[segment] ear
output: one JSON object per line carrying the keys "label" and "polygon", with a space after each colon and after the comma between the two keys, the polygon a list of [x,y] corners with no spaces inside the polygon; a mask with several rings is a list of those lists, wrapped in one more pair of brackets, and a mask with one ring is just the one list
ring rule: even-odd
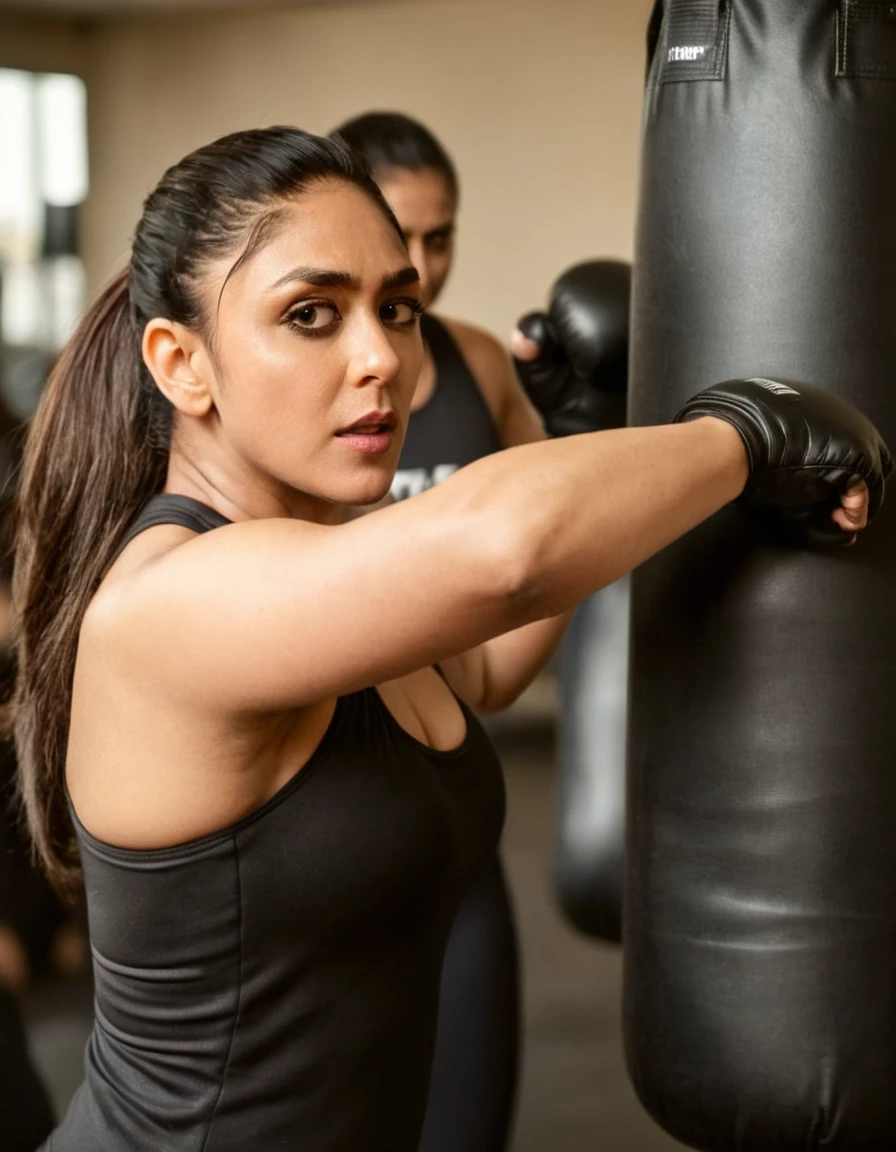
{"label": "ear", "polygon": [[153,318],[145,327],[142,342],[142,353],[144,361],[156,384],[176,409],[186,415],[200,417],[206,415],[214,405],[213,385],[214,373],[204,344],[198,333],[182,324],[162,318]]}

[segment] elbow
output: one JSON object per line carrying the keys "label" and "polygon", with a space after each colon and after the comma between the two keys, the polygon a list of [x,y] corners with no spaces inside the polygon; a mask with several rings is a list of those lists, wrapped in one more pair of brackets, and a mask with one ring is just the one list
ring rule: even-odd
{"label": "elbow", "polygon": [[490,522],[479,527],[483,548],[484,571],[491,595],[497,602],[502,621],[506,622],[501,631],[509,631],[552,614],[555,591],[550,576],[546,542],[541,533],[526,525],[501,523],[497,517],[491,517]]}
{"label": "elbow", "polygon": [[442,556],[463,582],[475,612],[488,615],[494,636],[562,611],[570,605],[562,604],[564,583],[562,558],[565,550],[557,541],[563,528],[558,528],[552,500],[540,500],[518,474],[509,486],[491,457],[460,470],[456,486],[454,476],[433,492],[432,524],[440,536]]}

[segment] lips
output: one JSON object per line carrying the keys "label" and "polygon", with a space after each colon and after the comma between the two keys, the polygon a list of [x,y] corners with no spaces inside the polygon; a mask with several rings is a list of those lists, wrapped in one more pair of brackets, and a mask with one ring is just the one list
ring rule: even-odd
{"label": "lips", "polygon": [[397,419],[392,411],[373,410],[367,413],[351,424],[335,434],[346,450],[373,458],[381,456],[389,452],[396,440]]}
{"label": "lips", "polygon": [[396,429],[397,422],[394,413],[387,411],[373,411],[367,413],[355,422],[336,434],[340,436],[352,436],[375,435],[392,432]]}

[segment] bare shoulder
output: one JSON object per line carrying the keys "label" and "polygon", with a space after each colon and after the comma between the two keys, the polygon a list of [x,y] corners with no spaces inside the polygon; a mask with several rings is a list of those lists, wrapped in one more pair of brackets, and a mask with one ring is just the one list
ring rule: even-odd
{"label": "bare shoulder", "polygon": [[249,592],[254,582],[264,583],[266,562],[282,550],[294,560],[321,532],[320,526],[294,520],[270,519],[230,524],[204,534],[179,525],[165,524],[149,528],[130,542],[110,568],[89,605],[81,629],[81,646],[97,641],[109,652],[118,644],[152,650],[169,629],[160,626],[163,615],[169,624],[184,614],[192,624],[200,624],[206,615],[212,623],[223,604],[241,590]]}
{"label": "bare shoulder", "polygon": [[161,524],[148,529],[130,541],[106,572],[88,605],[82,622],[79,648],[83,651],[85,645],[95,640],[105,645],[114,640],[117,632],[121,630],[121,621],[134,595],[142,593],[156,566],[194,538],[196,533],[178,524]]}
{"label": "bare shoulder", "polygon": [[481,328],[453,318],[439,317],[455,340],[474,374],[481,382],[485,382],[494,375],[496,368],[507,368],[509,361],[509,354],[507,350],[495,336]]}

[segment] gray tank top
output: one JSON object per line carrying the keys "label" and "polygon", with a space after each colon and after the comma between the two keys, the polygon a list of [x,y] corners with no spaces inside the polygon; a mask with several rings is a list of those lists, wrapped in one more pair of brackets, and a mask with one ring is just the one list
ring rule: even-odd
{"label": "gray tank top", "polygon": [[[421,743],[399,726],[373,687],[339,698],[331,724],[310,761],[264,805],[228,828],[170,849],[143,851],[115,848],[90,835],[72,812],[83,862],[95,982],[95,1025],[86,1050],[85,1079],[61,1125],[43,1147],[47,1152],[416,1152],[425,1110],[433,1049],[442,959],[451,923],[462,900],[494,855],[504,816],[504,786],[496,757],[482,726],[463,704],[468,735],[457,749],[441,753]],[[228,522],[210,509],[180,496],[160,496],[138,518],[127,539],[154,524],[177,523],[201,533]]]}

